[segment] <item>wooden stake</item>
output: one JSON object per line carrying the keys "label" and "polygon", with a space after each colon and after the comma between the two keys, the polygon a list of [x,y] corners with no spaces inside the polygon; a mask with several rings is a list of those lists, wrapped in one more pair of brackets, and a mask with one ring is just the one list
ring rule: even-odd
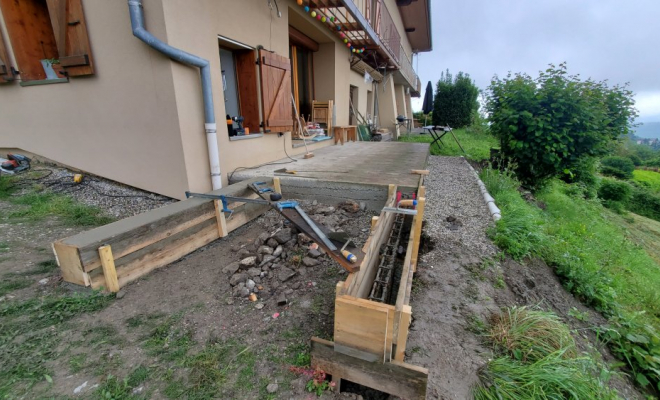
{"label": "wooden stake", "polygon": [[403,309],[400,313],[400,318],[398,326],[396,351],[394,358],[397,361],[403,362],[404,360],[408,334],[411,318],[412,308],[408,305],[404,305]]}
{"label": "wooden stake", "polygon": [[376,227],[377,224],[379,220],[379,217],[377,216],[373,216],[371,222],[371,231],[373,232]]}
{"label": "wooden stake", "polygon": [[224,214],[222,210],[222,204],[220,200],[213,200],[214,204],[218,230],[218,234],[220,238],[226,237],[229,233],[226,225],[226,220]]}
{"label": "wooden stake", "polygon": [[422,198],[418,198],[417,213],[415,217],[414,224],[414,231],[413,254],[411,260],[412,267],[414,272],[416,272],[420,242],[423,220],[424,211],[425,205],[425,197],[420,197]]}
{"label": "wooden stake", "polygon": [[273,179],[273,183],[274,189],[277,193],[282,194],[280,178],[278,177],[274,177]]}
{"label": "wooden stake", "polygon": [[109,245],[102,246],[98,249],[104,276],[106,284],[108,290],[115,293],[119,291],[119,287],[115,265],[110,244]]}

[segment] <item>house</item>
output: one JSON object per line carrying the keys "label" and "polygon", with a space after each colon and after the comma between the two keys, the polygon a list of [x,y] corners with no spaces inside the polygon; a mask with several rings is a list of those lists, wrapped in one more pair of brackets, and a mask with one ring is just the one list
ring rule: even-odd
{"label": "house", "polygon": [[[304,116],[310,115],[313,101],[334,102],[332,121],[339,127],[356,123],[350,104],[365,118],[369,118],[396,135],[395,116],[402,115],[412,118],[411,96],[419,96],[421,85],[412,65],[413,54],[432,50],[429,0],[0,0],[0,154],[14,148],[119,182],[175,198],[182,198],[185,191],[205,192],[228,183],[228,176],[237,169],[251,167],[306,152],[301,142],[292,139],[293,119],[292,102]],[[249,135],[229,136],[239,125],[235,122],[227,123],[227,117],[242,117]],[[335,144],[332,139],[308,144],[311,151]]]}

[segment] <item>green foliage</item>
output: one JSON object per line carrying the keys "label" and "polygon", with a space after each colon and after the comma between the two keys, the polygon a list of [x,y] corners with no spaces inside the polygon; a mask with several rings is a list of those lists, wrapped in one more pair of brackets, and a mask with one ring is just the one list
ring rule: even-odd
{"label": "green foliage", "polygon": [[552,65],[536,79],[524,74],[508,75],[505,79],[494,78],[488,90],[487,107],[490,114],[491,131],[500,140],[502,156],[515,162],[517,175],[524,185],[531,187],[541,187],[549,178],[570,174],[586,159],[606,155],[617,139],[627,134],[636,114],[632,92],[621,86],[609,87],[605,82],[583,81],[578,77],[568,75],[565,63],[556,67]]}
{"label": "green foliage", "polygon": [[637,144],[632,137],[623,141],[615,148],[614,155],[622,157],[627,157],[631,159],[636,166],[647,165],[652,160],[660,156],[660,152],[646,145]]}
{"label": "green foliage", "polygon": [[1,175],[0,178],[0,199],[6,199],[10,197],[14,193],[15,189],[14,182],[14,178],[5,175]]}
{"label": "green foliage", "polygon": [[635,170],[635,166],[633,162],[630,158],[626,157],[613,156],[609,156],[601,159],[601,172],[605,175],[612,176],[621,179],[631,179],[633,176],[633,171]]}
{"label": "green foliage", "polygon": [[628,210],[635,213],[660,222],[660,194],[656,194],[643,187],[634,187],[633,189],[632,196],[627,205]]}
{"label": "green foliage", "polygon": [[97,226],[106,224],[112,222],[113,218],[104,214],[100,209],[75,202],[71,197],[47,193],[35,193],[33,192],[19,197],[11,198],[13,204],[29,206],[26,208],[20,208],[9,213],[9,217],[14,218],[25,218],[31,220],[39,220],[49,216],[60,216],[66,224],[73,226]]}
{"label": "green foliage", "polygon": [[505,352],[512,358],[518,361],[529,362],[535,362],[556,352],[561,351],[564,357],[575,357],[576,353],[574,340],[568,328],[555,314],[543,311],[530,309],[526,307],[512,307],[501,313],[494,316],[488,336],[491,341],[500,349]]}
{"label": "green foliage", "polygon": [[598,190],[598,197],[602,200],[605,206],[619,212],[621,212],[631,197],[632,191],[631,185],[626,182],[609,179],[603,179]]}
{"label": "green foliage", "polygon": [[[433,145],[430,150],[432,155],[461,156],[477,161],[482,161],[490,158],[490,149],[497,145],[497,140],[486,131],[482,131],[480,128],[468,127],[469,128],[453,130],[467,154],[464,154],[452,137],[448,135],[443,138],[444,145]],[[410,135],[403,135],[399,137],[399,142],[429,143],[433,140],[429,134],[412,134]]]}
{"label": "green foliage", "polygon": [[564,351],[558,351],[533,363],[528,364],[505,357],[497,358],[489,362],[486,368],[482,370],[480,378],[484,384],[477,387],[474,392],[474,400],[508,400],[531,399],[547,400],[554,399],[618,399],[617,395],[613,393],[598,379],[593,376],[595,373],[593,364],[589,358],[570,358],[566,356]]}
{"label": "green foliage", "polygon": [[146,398],[143,396],[135,395],[131,392],[149,378],[150,371],[147,367],[139,366],[131,372],[128,376],[121,380],[112,375],[107,376],[105,380],[101,384],[94,393],[94,397],[103,400],[116,400],[133,399]]}
{"label": "green foliage", "polygon": [[478,112],[479,105],[477,100],[479,93],[478,88],[468,74],[461,72],[458,73],[455,78],[447,71],[443,72],[437,86],[434,103],[433,118],[433,124],[436,125],[450,126],[454,128],[462,128],[471,125],[474,118],[474,114]]}

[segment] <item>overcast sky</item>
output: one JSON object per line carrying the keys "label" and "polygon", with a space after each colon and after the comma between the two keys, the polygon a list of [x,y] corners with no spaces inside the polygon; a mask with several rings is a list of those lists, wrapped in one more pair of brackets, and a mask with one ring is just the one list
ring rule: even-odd
{"label": "overcast sky", "polygon": [[[442,71],[448,69],[453,73],[460,71],[468,72],[480,88],[486,88],[494,74],[504,76],[509,72],[526,72],[535,76],[550,63],[568,62],[569,72],[600,80],[607,79],[612,83],[629,83],[635,94],[641,122],[660,121],[660,0],[431,0],[432,4],[433,52],[419,54],[418,71],[424,89],[429,80],[436,84]],[[421,109],[421,98],[412,106],[416,110]]]}

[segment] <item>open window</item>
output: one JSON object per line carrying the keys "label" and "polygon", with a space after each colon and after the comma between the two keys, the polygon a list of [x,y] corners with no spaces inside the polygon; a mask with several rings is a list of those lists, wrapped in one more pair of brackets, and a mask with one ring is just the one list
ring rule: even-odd
{"label": "open window", "polygon": [[0,0],[0,4],[19,72],[22,82],[39,81],[67,81],[66,77],[90,75],[94,74],[92,55],[81,0]]}

